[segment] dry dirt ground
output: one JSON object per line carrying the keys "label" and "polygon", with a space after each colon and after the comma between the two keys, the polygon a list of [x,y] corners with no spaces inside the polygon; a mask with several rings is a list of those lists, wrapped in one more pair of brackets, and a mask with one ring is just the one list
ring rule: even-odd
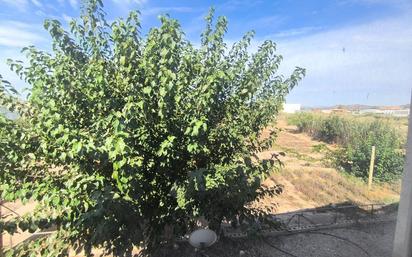
{"label": "dry dirt ground", "polygon": [[[325,158],[324,154],[314,151],[314,146],[324,143],[312,139],[306,134],[298,133],[295,126],[289,126],[283,117],[278,122],[277,127],[281,129],[275,144],[273,151],[264,152],[261,156],[267,158],[274,152],[284,152],[286,155],[280,158],[284,164],[282,170],[271,175],[264,183],[268,185],[281,184],[284,186],[284,192],[278,197],[265,199],[260,203],[266,206],[276,208],[276,212],[280,213],[297,210],[305,208],[312,208],[331,204],[346,203],[348,202],[358,204],[381,203],[391,203],[399,201],[399,197],[400,187],[398,183],[393,185],[383,184],[374,184],[371,191],[369,191],[365,182],[359,179],[341,172],[329,167],[325,163]],[[326,145],[331,149],[337,148],[333,145]]]}
{"label": "dry dirt ground", "polygon": [[[22,215],[31,211],[35,208],[35,204],[34,202],[30,202],[24,205],[21,202],[17,201],[19,202],[14,202],[4,203],[4,206],[0,208],[2,208],[2,216],[6,220],[13,218],[14,218],[18,215]],[[13,246],[20,243],[32,235],[28,232],[20,232],[18,233],[17,233],[12,236],[6,233],[3,236],[3,245],[4,247],[8,247]]]}

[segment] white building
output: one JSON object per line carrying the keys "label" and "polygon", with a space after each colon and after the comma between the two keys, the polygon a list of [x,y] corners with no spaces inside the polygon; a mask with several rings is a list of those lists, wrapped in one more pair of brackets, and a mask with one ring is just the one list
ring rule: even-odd
{"label": "white building", "polygon": [[409,111],[411,110],[407,109],[398,109],[398,110],[385,109],[384,111],[383,109],[383,114],[385,115],[399,117],[408,117],[409,115]]}
{"label": "white building", "polygon": [[300,111],[301,109],[301,104],[284,104],[283,107],[283,112],[286,113],[295,113]]}
{"label": "white building", "polygon": [[389,108],[382,108],[380,109],[367,109],[361,110],[357,113],[362,114],[378,114],[387,116],[402,117],[408,117],[409,115],[410,110],[408,109]]}

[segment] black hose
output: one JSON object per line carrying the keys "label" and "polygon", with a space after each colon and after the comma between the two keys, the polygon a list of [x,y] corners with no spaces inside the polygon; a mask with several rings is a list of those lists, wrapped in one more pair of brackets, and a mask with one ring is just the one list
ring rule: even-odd
{"label": "black hose", "polygon": [[298,256],[293,254],[284,250],[283,250],[280,248],[274,245],[267,241],[263,238],[262,237],[262,241],[271,247],[289,256],[294,257],[300,257]]}
{"label": "black hose", "polygon": [[324,235],[333,237],[341,240],[351,244],[355,246],[362,251],[369,257],[371,257],[371,255],[362,247],[358,244],[346,238],[342,237],[336,235],[323,232],[311,231],[307,231],[309,232],[302,232],[304,233],[308,233]]}

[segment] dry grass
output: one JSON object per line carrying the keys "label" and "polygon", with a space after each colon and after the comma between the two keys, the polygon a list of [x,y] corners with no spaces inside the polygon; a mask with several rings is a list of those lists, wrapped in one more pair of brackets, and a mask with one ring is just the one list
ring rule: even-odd
{"label": "dry grass", "polygon": [[[283,184],[285,189],[283,194],[280,197],[264,199],[261,203],[267,206],[274,206],[277,202],[279,205],[277,212],[284,212],[296,210],[304,208],[311,208],[331,204],[336,204],[346,202],[352,202],[357,204],[380,203],[391,203],[399,201],[400,183],[388,184],[374,184],[372,190],[369,191],[365,182],[348,174],[343,173],[331,168],[325,166],[323,154],[313,151],[313,146],[320,144],[320,142],[313,140],[308,136],[297,132],[295,126],[288,126],[284,118],[281,118],[277,124],[282,130],[279,134],[273,151],[282,151],[286,153],[286,157],[281,158],[285,165],[281,172],[276,173],[266,180],[265,184],[269,185],[278,184]],[[261,154],[263,156],[269,156],[270,152]],[[332,149],[336,146],[328,145]]]}

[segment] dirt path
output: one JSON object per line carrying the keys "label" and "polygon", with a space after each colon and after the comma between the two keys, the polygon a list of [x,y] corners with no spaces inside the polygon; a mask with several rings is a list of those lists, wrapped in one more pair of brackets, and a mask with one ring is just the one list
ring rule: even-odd
{"label": "dirt path", "polygon": [[[2,207],[2,214],[6,221],[12,218],[14,218],[18,215],[23,215],[30,212],[34,210],[36,203],[34,202],[30,202],[26,204],[22,204],[19,200],[15,202],[9,203],[4,203],[5,207]],[[27,238],[31,236],[31,233],[27,232],[18,231],[18,232],[12,235],[5,233],[3,235],[3,247],[8,248],[16,245],[27,239]],[[12,213],[9,209],[13,210],[13,212]]]}

